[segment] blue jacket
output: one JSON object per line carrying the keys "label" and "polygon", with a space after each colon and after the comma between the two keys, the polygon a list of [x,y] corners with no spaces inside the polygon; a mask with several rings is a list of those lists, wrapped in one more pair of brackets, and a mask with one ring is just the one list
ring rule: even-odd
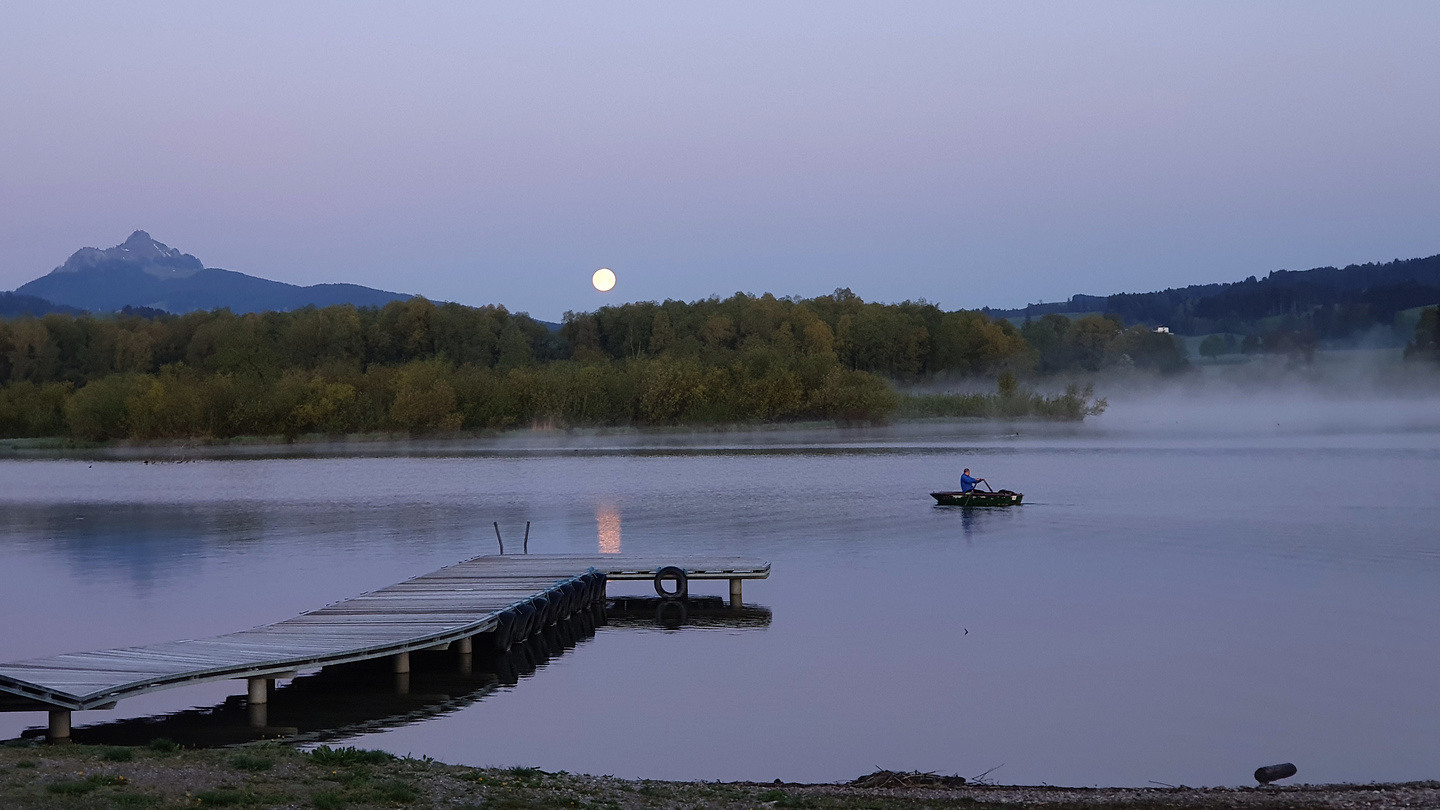
{"label": "blue jacket", "polygon": [[979,480],[967,474],[962,474],[961,480],[962,492],[968,492],[974,489]]}

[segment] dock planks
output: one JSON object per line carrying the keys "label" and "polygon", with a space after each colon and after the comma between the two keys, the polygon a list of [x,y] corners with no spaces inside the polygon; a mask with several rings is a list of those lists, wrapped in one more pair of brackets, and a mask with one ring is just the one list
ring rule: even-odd
{"label": "dock planks", "polygon": [[502,613],[596,570],[615,580],[649,579],[660,568],[675,564],[695,579],[753,579],[769,577],[770,563],[753,559],[718,556],[540,555],[486,555],[309,612],[285,621],[211,638],[52,656],[0,665],[0,710],[90,709],[111,707],[117,700],[182,685],[213,680],[286,676],[297,670],[365,660],[430,648],[494,630]]}

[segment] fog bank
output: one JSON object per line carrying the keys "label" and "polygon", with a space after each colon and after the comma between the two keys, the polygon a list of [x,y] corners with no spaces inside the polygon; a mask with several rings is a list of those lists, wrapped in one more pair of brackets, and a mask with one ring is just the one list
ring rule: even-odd
{"label": "fog bank", "polygon": [[1186,373],[1169,377],[1132,374],[1101,375],[1094,380],[1097,395],[1107,398],[1110,406],[1103,416],[1087,422],[1103,433],[1120,433],[1237,436],[1291,436],[1311,434],[1361,434],[1440,431],[1440,369],[1429,363],[1404,361],[1398,349],[1319,352],[1310,364],[1270,355],[1243,363],[1197,365]]}

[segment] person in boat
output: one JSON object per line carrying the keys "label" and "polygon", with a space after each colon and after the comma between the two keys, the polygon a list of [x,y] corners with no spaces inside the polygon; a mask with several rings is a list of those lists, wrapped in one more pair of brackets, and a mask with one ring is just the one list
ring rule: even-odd
{"label": "person in boat", "polygon": [[961,492],[969,492],[975,489],[978,483],[985,482],[988,484],[984,478],[975,478],[970,475],[970,468],[965,468],[962,474],[961,481]]}

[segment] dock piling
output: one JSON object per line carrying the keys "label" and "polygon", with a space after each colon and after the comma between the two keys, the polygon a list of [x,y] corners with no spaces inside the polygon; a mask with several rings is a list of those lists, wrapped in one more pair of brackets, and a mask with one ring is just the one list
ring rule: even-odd
{"label": "dock piling", "polygon": [[458,664],[459,672],[463,675],[470,675],[472,672],[473,658],[473,642],[474,636],[458,639],[455,645],[458,655]]}
{"label": "dock piling", "polygon": [[395,690],[397,694],[404,695],[409,694],[410,682],[410,656],[408,652],[401,652],[392,657],[395,679]]}
{"label": "dock piling", "polygon": [[265,728],[268,724],[268,699],[273,679],[266,677],[253,677],[247,679],[247,709],[250,726],[254,728]]}
{"label": "dock piling", "polygon": [[254,677],[247,679],[247,695],[249,705],[262,705],[268,703],[268,696],[270,688],[271,679],[266,677]]}
{"label": "dock piling", "polygon": [[743,580],[739,578],[732,578],[729,580],[730,600],[730,608],[737,609],[742,606],[742,584]]}
{"label": "dock piling", "polygon": [[72,714],[70,710],[58,709],[49,711],[49,718],[47,734],[47,742],[54,743],[68,742],[70,739]]}

